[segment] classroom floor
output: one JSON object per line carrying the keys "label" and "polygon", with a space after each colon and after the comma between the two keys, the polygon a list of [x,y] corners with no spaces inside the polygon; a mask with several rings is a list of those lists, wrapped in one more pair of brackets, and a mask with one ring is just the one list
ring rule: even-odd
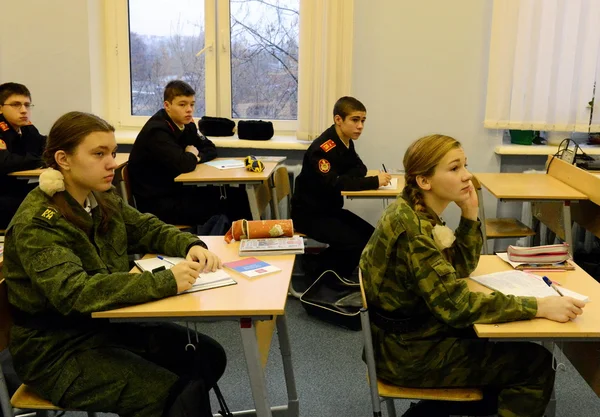
{"label": "classroom floor", "polygon": [[[292,348],[292,356],[300,402],[300,417],[364,417],[372,415],[366,377],[366,369],[361,360],[362,346],[361,333],[346,330],[328,324],[308,316],[298,300],[290,298],[286,307]],[[220,322],[205,323],[201,330],[223,343],[228,355],[228,367],[219,384],[231,411],[253,408],[253,404],[238,330],[233,322]],[[597,417],[600,413],[600,399],[567,361],[565,370],[557,373],[557,417]],[[281,405],[285,403],[286,397],[281,360],[277,338],[274,336],[267,371],[267,380],[271,405]],[[409,407],[409,400],[395,401],[399,416]],[[84,413],[67,412],[64,417],[85,417]],[[213,413],[217,412],[217,400],[213,397]]]}

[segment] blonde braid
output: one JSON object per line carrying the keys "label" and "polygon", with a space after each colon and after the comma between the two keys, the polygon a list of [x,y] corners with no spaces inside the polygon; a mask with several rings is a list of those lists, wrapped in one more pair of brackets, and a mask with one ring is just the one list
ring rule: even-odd
{"label": "blonde braid", "polygon": [[414,210],[418,212],[427,212],[426,206],[423,195],[416,183],[415,177],[411,179],[407,174],[405,188],[407,192],[406,194],[410,201],[409,202],[413,207]]}

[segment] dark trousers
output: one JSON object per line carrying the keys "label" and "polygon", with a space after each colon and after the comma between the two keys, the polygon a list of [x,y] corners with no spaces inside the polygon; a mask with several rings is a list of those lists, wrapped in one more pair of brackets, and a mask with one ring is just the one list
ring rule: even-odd
{"label": "dark trousers", "polygon": [[[106,345],[80,351],[73,354],[65,366],[70,372],[76,366],[79,373],[60,398],[53,398],[52,392],[43,394],[61,407],[88,411],[116,413],[123,417],[161,417],[170,407],[182,390],[189,386],[188,381],[202,381],[203,390],[198,390],[197,397],[202,397],[202,409],[210,411],[208,392],[223,374],[226,366],[226,355],[221,345],[210,337],[198,333],[198,342],[194,332],[190,331],[190,339],[196,350],[185,347],[189,344],[187,328],[170,324],[151,325],[115,324],[109,327],[108,341]],[[198,413],[192,415],[213,415],[208,412],[204,414]],[[50,391],[54,387],[43,387]]]}
{"label": "dark trousers", "polygon": [[333,270],[343,277],[350,277],[358,265],[363,250],[374,231],[374,227],[354,213],[344,209],[340,209],[327,212],[304,212],[297,210],[291,211],[295,230],[305,234],[309,237],[318,241],[329,244],[329,248],[319,254],[315,273],[319,275],[326,270]]}
{"label": "dark trousers", "polygon": [[199,187],[185,186],[182,191],[172,197],[146,199],[136,196],[136,204],[139,211],[155,214],[158,218],[167,223],[176,224],[203,225],[212,215],[225,214],[231,222],[241,219],[251,219],[251,213],[245,187],[217,186],[205,186]]}

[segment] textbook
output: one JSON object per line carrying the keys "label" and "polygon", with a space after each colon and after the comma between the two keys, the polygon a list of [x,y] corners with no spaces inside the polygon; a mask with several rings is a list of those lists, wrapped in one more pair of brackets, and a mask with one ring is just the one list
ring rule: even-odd
{"label": "textbook", "polygon": [[251,239],[241,239],[239,249],[238,255],[243,256],[278,255],[289,254],[304,254],[304,239],[300,236],[292,236],[290,237],[267,238]]}
{"label": "textbook", "polygon": [[[216,272],[200,273],[191,289],[187,290],[181,293],[187,293],[225,286],[237,284],[237,283],[227,272],[222,269],[218,269]],[[140,270],[145,271],[156,272],[170,268],[185,259],[177,257],[169,257],[165,256],[162,260],[157,257],[153,258],[138,260],[133,261]]]}
{"label": "textbook", "polygon": [[515,269],[519,270],[544,271],[560,271],[575,270],[575,266],[570,259],[562,262],[552,263],[538,263],[518,262],[514,262],[510,260],[506,252],[496,254],[499,258],[511,265]]}
{"label": "textbook", "polygon": [[546,284],[540,276],[520,271],[512,271],[504,272],[495,273],[472,277],[469,278],[484,286],[507,295],[540,297],[538,298],[561,295],[569,296],[588,303],[590,299],[586,296],[567,289],[561,286],[557,287],[562,294],[557,293],[557,291]]}
{"label": "textbook", "polygon": [[212,166],[219,169],[228,169],[241,168],[245,168],[245,165],[243,160],[230,159],[225,159],[223,160],[214,160],[206,162],[204,163],[207,165]]}
{"label": "textbook", "polygon": [[279,267],[272,265],[253,257],[251,257],[235,261],[224,263],[224,267],[234,270],[250,278],[256,277],[275,272],[282,271]]}
{"label": "textbook", "polygon": [[507,254],[510,261],[515,262],[537,263],[538,264],[543,263],[545,264],[563,262],[570,258],[567,244],[558,244],[554,245],[547,245],[532,247],[521,247],[510,245],[507,250]]}

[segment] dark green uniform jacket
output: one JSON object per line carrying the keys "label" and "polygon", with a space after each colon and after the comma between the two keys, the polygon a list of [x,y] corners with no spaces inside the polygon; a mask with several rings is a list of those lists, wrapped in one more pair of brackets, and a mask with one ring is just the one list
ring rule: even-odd
{"label": "dark green uniform jacket", "polygon": [[499,293],[487,294],[470,291],[464,279],[476,268],[482,244],[479,222],[462,218],[455,232],[456,242],[442,253],[436,246],[432,237],[433,225],[442,223],[435,214],[416,212],[401,196],[386,209],[362,255],[360,266],[363,276],[366,294],[370,310],[382,312],[386,317],[406,319],[406,331],[386,331],[372,324],[373,338],[378,376],[393,383],[420,386],[430,369],[444,368],[447,353],[459,337],[475,323],[492,323],[534,318],[537,310],[536,298],[507,296]]}
{"label": "dark green uniform jacket", "polygon": [[118,208],[111,218],[107,234],[99,231],[100,206],[93,207],[90,215],[65,191],[66,199],[76,214],[88,221],[89,235],[69,222],[53,208],[47,195],[37,187],[26,198],[13,219],[6,234],[3,272],[7,281],[9,303],[15,310],[10,345],[17,373],[25,383],[29,383],[56,401],[78,375],[78,369],[69,358],[72,353],[107,345],[104,329],[107,324],[104,320],[91,319],[91,313],[149,301],[177,294],[177,286],[172,272],[167,270],[156,273],[145,272],[138,274],[130,274],[127,253],[162,253],[172,256],[185,256],[190,245],[200,243],[197,237],[165,224],[151,214],[142,214],[122,201],[112,190],[102,194]]}

